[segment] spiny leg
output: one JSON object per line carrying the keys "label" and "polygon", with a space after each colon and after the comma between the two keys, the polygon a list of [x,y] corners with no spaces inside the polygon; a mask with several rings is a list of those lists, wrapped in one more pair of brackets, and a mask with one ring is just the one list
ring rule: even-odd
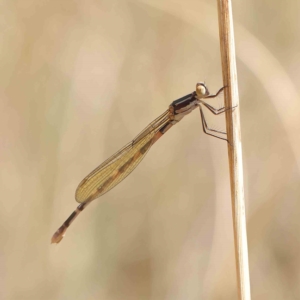
{"label": "spiny leg", "polygon": [[204,124],[205,128],[210,131],[216,132],[222,134],[226,134],[226,132],[217,130],[215,129],[211,129],[213,128],[208,127],[205,117],[204,113],[201,107],[200,109],[201,117],[202,117]]}
{"label": "spiny leg", "polygon": [[220,88],[216,94],[210,95],[204,98],[214,98],[218,96],[225,88],[227,86],[223,86],[225,87]]}
{"label": "spiny leg", "polygon": [[226,134],[226,132],[218,131],[219,130],[210,129],[207,125],[204,114],[200,105],[199,106],[200,112],[202,123],[202,125],[204,133],[220,139],[225,140],[228,142],[230,142],[227,139],[220,137],[214,134],[207,132],[210,131],[216,132],[222,134]]}
{"label": "spiny leg", "polygon": [[208,109],[215,115],[218,115],[228,110],[236,108],[238,106],[230,107],[226,107],[228,108],[222,107],[219,109],[217,109],[207,103],[202,100],[200,100],[201,105],[202,104]]}
{"label": "spiny leg", "polygon": [[[225,108],[226,107],[222,107],[218,109],[212,106],[204,101],[200,99],[200,102],[207,108],[215,115],[221,114],[222,113],[230,109],[233,109],[237,107],[237,106]],[[212,95],[210,95],[204,98],[204,99],[208,99],[215,98],[227,87],[225,86],[221,88],[220,88],[218,92],[216,94]]]}

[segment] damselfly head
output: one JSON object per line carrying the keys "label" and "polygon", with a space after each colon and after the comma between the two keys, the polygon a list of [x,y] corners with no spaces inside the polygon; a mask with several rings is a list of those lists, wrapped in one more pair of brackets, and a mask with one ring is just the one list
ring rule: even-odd
{"label": "damselfly head", "polygon": [[196,93],[199,98],[202,98],[208,96],[209,94],[208,88],[206,86],[204,82],[200,82],[196,84]]}

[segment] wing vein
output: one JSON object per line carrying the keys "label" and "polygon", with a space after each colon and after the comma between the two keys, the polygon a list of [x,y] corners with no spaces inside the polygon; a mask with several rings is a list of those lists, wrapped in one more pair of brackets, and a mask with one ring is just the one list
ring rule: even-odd
{"label": "wing vein", "polygon": [[166,111],[152,122],[129,143],[127,144],[101,164],[81,181],[81,182],[77,188],[75,196],[77,202],[82,203],[86,201],[91,201],[101,196],[113,188],[130,174],[143,159],[152,145],[152,139],[156,132],[169,121],[169,110]]}

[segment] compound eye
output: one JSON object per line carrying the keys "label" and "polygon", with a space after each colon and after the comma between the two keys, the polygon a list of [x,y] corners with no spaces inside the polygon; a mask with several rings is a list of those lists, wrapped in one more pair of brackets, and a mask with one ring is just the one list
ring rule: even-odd
{"label": "compound eye", "polygon": [[196,85],[196,92],[198,97],[202,97],[206,95],[207,90],[205,86],[203,84],[199,83]]}

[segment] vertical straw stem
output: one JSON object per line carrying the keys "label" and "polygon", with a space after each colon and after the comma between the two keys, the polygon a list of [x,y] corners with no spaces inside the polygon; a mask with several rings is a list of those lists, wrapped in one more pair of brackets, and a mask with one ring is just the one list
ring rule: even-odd
{"label": "vertical straw stem", "polygon": [[247,243],[246,223],[245,210],[243,176],[242,150],[240,124],[239,103],[235,51],[231,0],[217,0],[218,4],[219,29],[223,79],[223,83],[226,87],[224,91],[225,101],[225,107],[236,107],[232,110],[226,110],[226,125],[228,140],[228,150],[231,190],[233,223],[235,251],[238,291],[240,300],[251,300],[250,290],[250,286]]}

